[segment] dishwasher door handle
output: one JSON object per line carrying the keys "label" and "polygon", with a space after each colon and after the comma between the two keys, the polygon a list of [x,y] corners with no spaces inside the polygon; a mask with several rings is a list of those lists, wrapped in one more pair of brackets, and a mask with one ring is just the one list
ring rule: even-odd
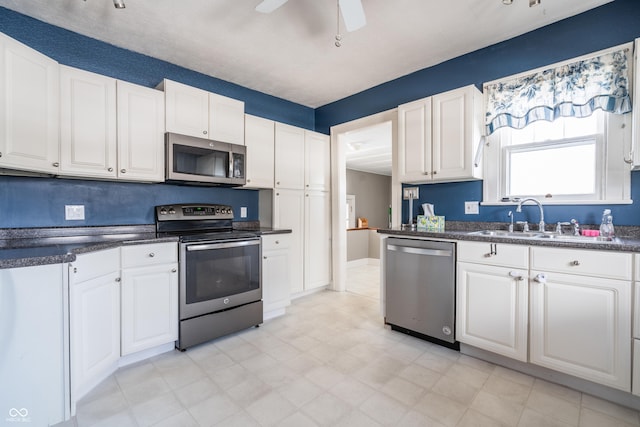
{"label": "dishwasher door handle", "polygon": [[453,252],[449,250],[445,250],[429,249],[412,247],[393,245],[388,245],[387,248],[388,250],[412,254],[431,256],[438,256],[451,257]]}

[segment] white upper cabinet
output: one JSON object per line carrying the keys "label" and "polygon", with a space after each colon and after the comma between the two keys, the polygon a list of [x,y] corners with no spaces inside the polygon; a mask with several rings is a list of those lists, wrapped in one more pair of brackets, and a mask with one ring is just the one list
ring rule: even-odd
{"label": "white upper cabinet", "polygon": [[22,44],[0,33],[0,167],[21,170],[51,173],[58,173],[59,157],[59,73],[57,62]]}
{"label": "white upper cabinet", "polygon": [[117,178],[116,121],[116,80],[105,76],[65,66],[60,66],[60,91],[61,95],[60,126],[60,174],[65,175],[104,178]]}
{"label": "white upper cabinet", "polygon": [[169,80],[164,80],[158,87],[165,92],[166,131],[224,142],[240,144],[244,144],[244,102],[208,92],[204,90]]}
{"label": "white upper cabinet", "polygon": [[243,145],[245,138],[244,107],[244,102],[217,94],[209,93],[209,139]]}
{"label": "white upper cabinet", "polygon": [[249,115],[245,115],[245,144],[247,148],[246,161],[246,187],[253,188],[273,188],[274,184],[274,174],[275,126],[274,121]]}
{"label": "white upper cabinet", "polygon": [[[631,114],[633,115],[632,138],[631,157],[632,155],[632,169],[636,170],[640,169],[640,149],[637,148],[640,146],[640,108],[633,108],[633,112]],[[640,82],[640,60],[638,57],[638,50],[640,47],[640,38],[635,40],[634,57],[634,64],[635,82]],[[633,86],[633,96],[632,105],[637,106],[640,101],[640,84],[635,83]]]}
{"label": "white upper cabinet", "polygon": [[119,179],[159,182],[164,181],[164,158],[164,94],[157,90],[121,81],[117,81],[117,128],[118,150],[118,169],[117,174]]}
{"label": "white upper cabinet", "polygon": [[275,188],[300,189],[304,189],[305,181],[305,130],[300,128],[280,123],[275,123]]}
{"label": "white upper cabinet", "polygon": [[432,182],[477,179],[481,178],[481,169],[473,164],[474,154],[481,137],[482,115],[482,95],[475,86],[471,85],[398,106],[399,122],[399,142],[398,151],[399,181],[404,182]]}
{"label": "white upper cabinet", "polygon": [[330,191],[330,140],[329,136],[315,132],[305,131],[305,189],[311,190]]}

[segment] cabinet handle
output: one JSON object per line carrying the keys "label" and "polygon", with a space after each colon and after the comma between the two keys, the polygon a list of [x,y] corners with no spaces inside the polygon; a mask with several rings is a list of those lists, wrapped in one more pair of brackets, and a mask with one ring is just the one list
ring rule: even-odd
{"label": "cabinet handle", "polygon": [[251,182],[251,179],[247,179],[247,182]]}
{"label": "cabinet handle", "polygon": [[203,132],[204,135],[207,135],[208,132],[205,130]]}
{"label": "cabinet handle", "polygon": [[149,252],[149,257],[154,257],[155,255],[152,251],[150,254]]}
{"label": "cabinet handle", "polygon": [[435,175],[437,174],[437,171],[433,171],[432,174]]}
{"label": "cabinet handle", "polygon": [[115,280],[116,282],[120,282],[121,280],[120,276],[119,278],[118,276]]}
{"label": "cabinet handle", "polygon": [[263,259],[267,259],[267,256],[263,256]]}
{"label": "cabinet handle", "polygon": [[490,246],[490,252],[485,254],[484,256],[488,258],[493,256],[497,255],[497,244],[491,243]]}
{"label": "cabinet handle", "polygon": [[510,273],[509,271],[509,276],[513,278],[517,281],[521,281],[523,280],[523,276],[519,274],[519,273],[515,271],[511,271]]}
{"label": "cabinet handle", "polygon": [[111,167],[109,167],[108,170],[108,172],[113,172],[113,168]]}
{"label": "cabinet handle", "polygon": [[0,152],[0,157],[2,157],[2,152]]}
{"label": "cabinet handle", "polygon": [[121,173],[124,173],[122,174],[126,173],[126,169],[121,169]]}
{"label": "cabinet handle", "polygon": [[580,262],[579,260],[575,260],[571,262],[570,265],[573,266],[580,266]]}
{"label": "cabinet handle", "polygon": [[276,181],[276,185],[280,185],[280,184],[279,180],[277,183]]}
{"label": "cabinet handle", "polygon": [[279,244],[279,241],[277,240],[276,239],[275,244]]}
{"label": "cabinet handle", "polygon": [[276,196],[279,196],[281,194],[277,193],[276,192]]}
{"label": "cabinet handle", "polygon": [[54,167],[59,167],[59,162],[55,162],[51,165]]}
{"label": "cabinet handle", "polygon": [[306,187],[309,187],[309,184],[306,184]]}
{"label": "cabinet handle", "polygon": [[73,268],[73,273],[77,273],[77,271],[78,271],[76,267]]}
{"label": "cabinet handle", "polygon": [[538,273],[534,279],[535,282],[542,283],[547,283],[547,277],[545,273]]}
{"label": "cabinet handle", "polygon": [[171,272],[174,273],[178,272],[177,271],[177,269],[176,268],[172,268]]}

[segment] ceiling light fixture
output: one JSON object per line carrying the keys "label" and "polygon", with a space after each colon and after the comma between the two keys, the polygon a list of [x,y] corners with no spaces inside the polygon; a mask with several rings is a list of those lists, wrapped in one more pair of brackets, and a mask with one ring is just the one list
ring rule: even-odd
{"label": "ceiling light fixture", "polygon": [[124,1],[125,0],[113,0],[114,4],[114,7],[117,9],[123,9],[126,7]]}

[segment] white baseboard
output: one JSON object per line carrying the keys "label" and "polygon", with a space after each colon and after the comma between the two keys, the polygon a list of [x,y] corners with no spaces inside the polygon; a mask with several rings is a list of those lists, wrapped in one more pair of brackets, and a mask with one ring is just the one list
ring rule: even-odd
{"label": "white baseboard", "polygon": [[379,266],[380,264],[380,259],[374,258],[363,258],[359,259],[350,261],[347,262],[347,268],[356,267],[367,265],[375,265]]}
{"label": "white baseboard", "polygon": [[149,358],[163,353],[171,351],[175,349],[175,342],[171,342],[165,344],[131,354],[123,356],[119,359],[118,367],[123,367]]}

